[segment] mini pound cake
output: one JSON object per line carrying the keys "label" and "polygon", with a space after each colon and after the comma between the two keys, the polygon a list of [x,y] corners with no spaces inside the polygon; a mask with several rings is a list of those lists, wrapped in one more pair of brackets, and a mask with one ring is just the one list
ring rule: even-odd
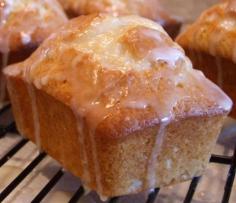
{"label": "mini pound cake", "polygon": [[[202,70],[206,75],[210,79],[216,83],[231,97],[233,101],[236,101],[236,45],[235,47],[236,39],[236,0],[230,0],[223,3],[218,4],[205,11],[196,22],[192,25],[178,37],[177,41],[185,50],[187,55],[189,56],[193,63],[194,68]],[[236,117],[236,107],[234,106],[232,110],[231,116]]]}
{"label": "mini pound cake", "polygon": [[102,0],[59,0],[59,1],[68,15],[71,17],[81,15],[85,15],[97,13],[107,13],[115,16],[128,15],[137,15],[148,18],[161,24],[165,29],[171,36],[173,39],[178,34],[182,24],[179,19],[168,14],[164,9],[159,0]]}
{"label": "mini pound cake", "polygon": [[54,31],[60,26],[67,21],[67,18],[59,3],[55,0],[47,0],[43,1],[39,0],[0,0],[0,102],[6,99],[6,92],[5,81],[2,74],[2,68],[8,64],[19,62],[27,58],[38,46],[46,38]]}
{"label": "mini pound cake", "polygon": [[23,62],[7,67],[4,71],[16,121],[19,131],[58,161],[72,173],[80,178],[85,186],[94,190],[102,197],[110,197],[136,193],[152,188],[159,187],[187,180],[202,174],[209,160],[210,154],[224,121],[232,106],[231,100],[215,85],[206,78],[200,71],[193,69],[191,63],[179,46],[171,40],[162,27],[152,21],[136,16],[116,17],[101,15],[82,16],[72,20],[57,32],[49,37],[32,56]]}

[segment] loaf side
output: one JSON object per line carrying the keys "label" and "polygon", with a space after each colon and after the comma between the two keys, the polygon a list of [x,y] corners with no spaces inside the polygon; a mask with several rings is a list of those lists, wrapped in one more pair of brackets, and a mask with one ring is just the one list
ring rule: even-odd
{"label": "loaf side", "polygon": [[[35,137],[35,125],[31,105],[32,101],[28,93],[27,85],[19,78],[9,77],[7,81],[17,126],[21,134],[28,138],[39,146],[51,156],[61,163],[65,168],[81,179],[86,186],[98,192],[100,196],[111,197],[136,193],[156,187],[160,187],[188,180],[196,176],[201,176],[209,160],[210,154],[222,126],[225,117],[217,115],[213,116],[186,117],[171,123],[163,130],[164,134],[160,133],[160,125],[157,124],[153,126],[143,128],[127,135],[116,137],[96,136],[91,139],[88,134],[84,135],[80,134],[78,130],[78,123],[84,118],[76,118],[73,112],[68,106],[64,104],[40,90],[35,90],[35,96],[38,113],[40,132],[40,138]],[[157,151],[153,154],[154,149],[158,145]]]}

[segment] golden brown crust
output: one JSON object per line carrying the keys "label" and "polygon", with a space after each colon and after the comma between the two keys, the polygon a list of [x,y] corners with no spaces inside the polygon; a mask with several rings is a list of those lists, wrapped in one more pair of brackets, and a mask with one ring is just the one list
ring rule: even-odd
{"label": "golden brown crust", "polygon": [[[228,2],[219,4],[214,6],[203,13],[200,18],[177,38],[177,42],[185,49],[186,53],[192,61],[195,68],[202,70],[206,75],[209,78],[216,83],[236,102],[235,86],[236,84],[234,79],[236,72],[236,56],[235,54],[236,48],[235,44],[236,40],[236,18],[235,1],[228,1]],[[236,108],[234,107],[231,113],[232,116],[236,116],[235,115]]]}
{"label": "golden brown crust", "polygon": [[163,11],[159,2],[158,1],[150,0],[138,0],[133,1],[121,0],[116,1],[106,0],[100,0],[96,1],[88,0],[82,0],[78,1],[70,0],[59,0],[64,9],[68,11],[68,10],[72,11],[78,15],[84,15],[96,13],[106,13],[118,16],[119,15],[136,15],[134,14],[140,15],[147,18],[158,21],[161,20],[170,19],[170,17]]}
{"label": "golden brown crust", "polygon": [[2,68],[7,65],[22,61],[26,59],[48,36],[60,26],[68,20],[58,2],[54,0],[48,0],[44,1],[38,0],[0,0],[0,72],[0,103],[8,99],[7,98],[4,76],[3,78],[2,72]]}
{"label": "golden brown crust", "polygon": [[20,0],[13,1],[5,0],[1,0],[0,13],[0,52],[5,53],[12,51],[17,51],[25,47],[35,47],[37,46],[54,31],[54,30],[67,21],[67,19],[60,5],[54,0],[48,0],[44,1],[36,0]]}
{"label": "golden brown crust", "polygon": [[[72,20],[66,25],[48,38],[36,52],[24,62],[7,67],[3,72],[6,76],[14,113],[19,131],[60,162],[63,166],[74,174],[80,177],[85,185],[95,190],[101,195],[109,197],[134,193],[188,179],[201,174],[207,164],[211,149],[222,126],[224,119],[230,110],[232,104],[229,98],[216,86],[206,79],[202,73],[193,69],[190,62],[180,47],[170,39],[162,27],[151,21],[140,17],[130,16],[116,18],[106,15],[91,15]],[[181,153],[181,157],[175,156],[177,152]]]}
{"label": "golden brown crust", "polygon": [[179,31],[181,26],[181,22],[177,18],[173,17],[166,12],[162,7],[161,3],[157,0],[118,0],[114,1],[110,0],[99,0],[95,1],[91,0],[59,0],[59,1],[69,16],[87,15],[97,13],[105,13],[110,14],[115,16],[130,15],[138,15],[155,21],[161,24],[166,30],[172,38],[175,38]]}
{"label": "golden brown crust", "polygon": [[[223,123],[224,117],[220,116],[203,116],[199,117],[194,117],[184,118],[178,121],[171,123],[166,130],[164,141],[158,158],[155,162],[154,170],[156,171],[155,187],[161,187],[190,179],[193,177],[202,175],[203,171],[209,160],[210,154]],[[141,192],[149,189],[147,170],[149,165],[148,161],[151,156],[159,126],[158,124],[151,127],[146,126],[135,132],[130,132],[129,136],[110,137],[106,136],[96,136],[97,158],[100,164],[100,176],[102,187],[102,191],[98,191],[100,195],[107,197],[111,197]],[[62,164],[68,170],[78,177],[82,178],[83,183],[88,187],[96,191],[98,190],[95,179],[98,173],[94,167],[94,161],[92,158],[92,153],[93,149],[88,136],[85,136],[85,146],[81,145],[78,138],[79,134],[76,125],[77,121],[73,112],[70,108],[44,92],[35,88],[41,129],[40,137],[42,149]],[[34,134],[34,125],[31,104],[32,100],[29,96],[26,83],[20,78],[14,77],[8,77],[8,88],[10,93],[14,113],[18,129],[21,133],[34,142],[36,142]],[[83,146],[86,150],[88,155],[88,168],[89,176],[83,176]],[[120,129],[119,122],[117,124],[116,129]],[[123,131],[121,133],[127,133]]]}
{"label": "golden brown crust", "polygon": [[236,13],[229,12],[227,8],[227,3],[222,3],[216,5],[209,9],[204,12],[196,22],[188,27],[187,30],[182,33],[176,40],[182,47],[204,52],[209,53],[214,56],[218,56],[226,58],[230,60],[234,60],[235,49],[236,31]]}

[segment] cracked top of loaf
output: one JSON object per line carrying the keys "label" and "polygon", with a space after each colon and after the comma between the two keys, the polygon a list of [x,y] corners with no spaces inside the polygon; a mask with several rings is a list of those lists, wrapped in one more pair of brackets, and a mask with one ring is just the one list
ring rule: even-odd
{"label": "cracked top of loaf", "polygon": [[181,34],[177,39],[177,42],[182,46],[187,49],[199,51],[203,52],[208,53],[214,56],[224,57],[225,58],[234,61],[236,64],[236,45],[235,47],[236,39],[236,0],[229,0],[229,1],[222,3],[216,5],[205,11],[199,18],[196,22],[189,26],[186,31]]}
{"label": "cracked top of loaf", "polygon": [[11,51],[15,51],[27,46],[34,47],[41,43],[45,38],[61,25],[67,21],[67,19],[64,12],[59,4],[56,0],[0,0],[0,53],[7,53]]}
{"label": "cracked top of loaf", "polygon": [[7,67],[4,72],[7,77],[15,77],[23,79],[28,84],[32,84],[38,89],[60,101],[71,108],[74,113],[84,119],[91,130],[95,130],[98,134],[116,137],[127,135],[132,132],[147,127],[188,117],[195,116],[227,115],[231,108],[232,102],[218,87],[207,79],[200,71],[193,69],[191,63],[180,46],[171,40],[162,27],[152,21],[136,16],[115,17],[100,14],[80,17],[72,20],[57,32],[50,36],[36,51],[33,55],[24,62]]}

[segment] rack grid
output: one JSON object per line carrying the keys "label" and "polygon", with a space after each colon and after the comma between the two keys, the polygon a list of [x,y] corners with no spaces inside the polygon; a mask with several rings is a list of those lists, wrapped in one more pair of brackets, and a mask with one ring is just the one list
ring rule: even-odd
{"label": "rack grid", "polygon": [[[233,156],[226,156],[213,154],[210,159],[210,164],[219,164],[229,166],[229,169],[227,179],[225,183],[224,192],[221,203],[227,203],[229,202],[235,178],[236,168],[236,145]],[[39,154],[30,162],[21,173],[0,192],[0,202],[4,201],[16,188],[34,169],[43,160],[48,156],[44,151]],[[32,201],[32,203],[37,203],[42,201],[54,187],[58,181],[62,178],[65,173],[62,167],[56,173],[37,194]],[[23,138],[11,148],[6,154],[1,157],[0,162],[0,168],[30,141],[24,138]],[[199,183],[200,179],[205,177],[196,177],[192,179],[192,180],[184,200],[184,203],[191,203]],[[14,121],[10,121],[8,125],[0,125],[0,140],[9,133],[17,133],[16,125]],[[85,194],[85,190],[81,185],[77,190],[70,199],[69,203],[75,203]],[[150,192],[147,199],[146,203],[154,203],[157,197],[160,190],[158,187]],[[11,105],[9,104],[0,109],[0,119],[7,112],[11,110]],[[119,199],[119,197],[116,197],[109,200],[109,203],[116,203]]]}

